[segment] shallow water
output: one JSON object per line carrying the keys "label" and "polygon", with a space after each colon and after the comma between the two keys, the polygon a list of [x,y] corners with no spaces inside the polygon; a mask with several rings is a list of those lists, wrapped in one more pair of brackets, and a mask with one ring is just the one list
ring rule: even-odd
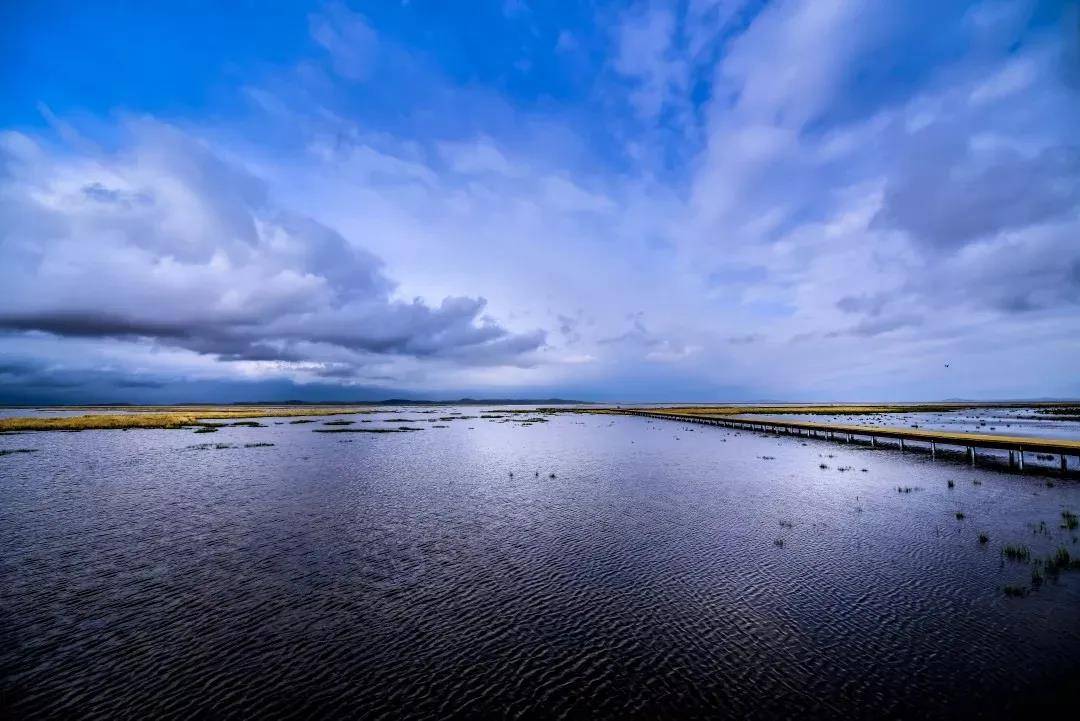
{"label": "shallow water", "polygon": [[[1040,558],[1063,545],[1080,556],[1074,533],[1061,528],[1062,510],[1080,511],[1078,481],[1016,475],[895,451],[629,417],[560,415],[528,427],[501,419],[436,420],[450,413],[404,409],[385,414],[312,419],[264,419],[265,428],[230,427],[207,435],[172,429],[0,435],[0,449],[35,448],[38,452],[0,456],[0,702],[19,716],[268,718],[291,716],[597,718],[830,716],[915,717],[993,716],[1071,695],[1080,652],[1080,571],[1065,572],[1019,599],[1004,596],[1005,584],[1031,585],[1032,564],[1002,560],[1001,545],[1021,542]],[[356,420],[338,428],[425,427],[410,433],[315,433],[328,420]]]}
{"label": "shallow water", "polygon": [[936,412],[822,415],[794,414],[762,414],[762,418],[808,421],[826,423],[864,425],[903,428],[915,428],[1015,436],[1080,440],[1080,420],[1040,413],[1034,408],[979,408],[944,412]]}

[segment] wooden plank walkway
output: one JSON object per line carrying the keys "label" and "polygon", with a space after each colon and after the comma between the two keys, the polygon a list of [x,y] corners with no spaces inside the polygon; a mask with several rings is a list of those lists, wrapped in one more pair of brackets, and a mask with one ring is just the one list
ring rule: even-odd
{"label": "wooden plank walkway", "polygon": [[775,420],[735,415],[717,415],[683,413],[672,411],[624,409],[617,411],[626,414],[668,420],[795,435],[804,435],[816,438],[852,442],[858,439],[865,439],[876,446],[879,439],[897,440],[900,450],[906,450],[907,441],[926,443],[929,451],[934,457],[938,446],[957,447],[967,450],[971,464],[975,463],[975,448],[981,448],[1008,451],[1010,464],[1024,468],[1024,453],[1032,452],[1059,456],[1061,472],[1068,472],[1068,456],[1080,457],[1080,440],[1055,439],[946,431],[927,429],[884,427],[804,421]]}

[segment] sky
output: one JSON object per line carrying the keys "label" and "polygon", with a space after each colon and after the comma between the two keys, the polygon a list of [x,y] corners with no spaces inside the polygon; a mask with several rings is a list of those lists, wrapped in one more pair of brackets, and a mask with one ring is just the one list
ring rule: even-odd
{"label": "sky", "polygon": [[169,402],[499,397],[632,401],[841,401],[1080,397],[1080,8],[1074,0],[954,2],[947,0],[695,0],[617,3],[507,2],[38,2],[0,3],[0,403]]}

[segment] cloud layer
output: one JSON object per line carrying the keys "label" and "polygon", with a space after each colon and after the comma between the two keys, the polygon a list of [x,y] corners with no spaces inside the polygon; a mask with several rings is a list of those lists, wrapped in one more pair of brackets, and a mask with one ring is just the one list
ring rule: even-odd
{"label": "cloud layer", "polygon": [[[0,137],[0,357],[0,384],[101,375],[115,385],[183,380],[324,385],[434,393],[558,394],[602,399],[913,398],[1080,395],[1080,150],[1074,127],[1080,112],[1076,3],[986,2],[975,4],[696,0],[689,3],[638,3],[591,17],[545,14],[526,5],[444,29],[445,45],[411,29],[431,22],[408,8],[368,17],[339,3],[313,7],[302,29],[306,44],[298,56],[250,69],[235,87],[243,107],[178,115],[140,113],[137,102],[92,119],[42,106],[43,126],[11,128]],[[470,43],[471,33],[484,31],[506,42]]]}
{"label": "cloud layer", "polygon": [[147,120],[128,122],[123,152],[113,153],[84,148],[73,154],[39,145],[26,136],[10,133],[0,140],[4,198],[0,220],[4,259],[0,281],[7,290],[0,302],[0,328],[8,331],[45,333],[57,337],[137,340],[185,349],[223,361],[253,361],[310,374],[351,380],[394,357],[420,358],[475,365],[531,365],[530,354],[544,344],[544,332],[512,333],[485,315],[483,298],[452,296],[431,305],[418,298],[406,301],[393,298],[394,284],[385,274],[380,259],[316,220],[276,205],[263,182],[176,128]]}

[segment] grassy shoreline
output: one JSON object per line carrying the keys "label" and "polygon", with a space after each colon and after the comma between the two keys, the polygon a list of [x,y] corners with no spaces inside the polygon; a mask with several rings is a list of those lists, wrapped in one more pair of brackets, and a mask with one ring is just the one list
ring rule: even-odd
{"label": "grassy shoreline", "polygon": [[55,418],[31,417],[0,418],[0,432],[109,430],[142,429],[174,429],[197,426],[213,426],[205,421],[256,418],[311,416],[323,416],[370,413],[375,411],[369,408],[358,409],[341,407],[323,408],[284,408],[264,407],[242,408],[200,407],[162,412],[153,407],[144,409],[132,409],[124,413],[103,413]]}
{"label": "grassy shoreline", "polygon": [[[195,405],[175,407],[161,406],[125,406],[122,410],[114,406],[73,406],[65,410],[99,410],[105,412],[57,418],[23,416],[0,419],[0,432],[105,430],[110,429],[168,429],[216,425],[206,422],[259,418],[327,416],[384,412],[390,408],[362,406],[228,406]],[[505,416],[524,414],[599,413],[621,414],[628,410],[647,410],[706,416],[719,416],[741,414],[800,414],[820,416],[955,411],[999,407],[1020,407],[1037,409],[1048,419],[1069,419],[1078,408],[1074,402],[1035,402],[1026,404],[953,402],[908,404],[806,404],[718,405],[616,406],[541,407],[526,409],[498,409],[498,414]]]}

